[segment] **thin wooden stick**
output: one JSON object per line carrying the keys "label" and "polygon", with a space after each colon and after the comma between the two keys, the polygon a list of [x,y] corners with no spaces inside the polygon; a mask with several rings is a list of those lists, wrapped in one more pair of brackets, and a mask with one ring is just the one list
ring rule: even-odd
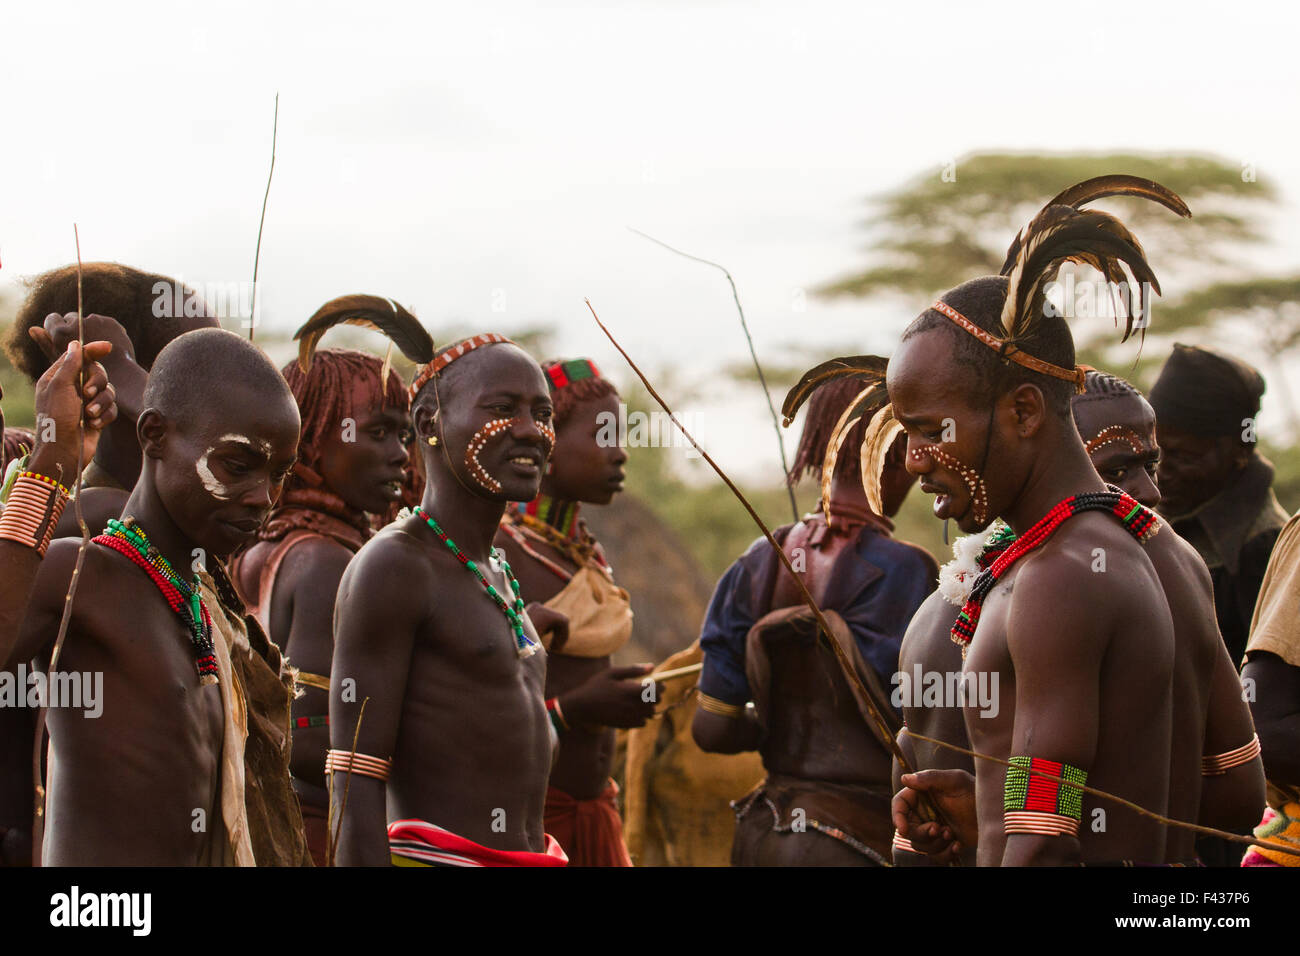
{"label": "thin wooden stick", "polygon": [[[329,818],[333,813],[333,774],[331,770],[328,782],[329,786],[328,796],[330,807],[330,812],[327,816],[327,834],[332,830],[332,837],[327,848],[327,867],[333,867],[337,845],[340,837],[350,789],[352,770],[350,760],[343,794],[338,814],[337,827],[331,827],[331,822]],[[359,735],[359,731],[364,713],[364,709],[370,698],[368,695],[362,702],[355,727],[351,753],[351,758],[355,758]]]}
{"label": "thin wooden stick", "polygon": [[898,761],[905,772],[912,772],[910,765],[857,673],[852,663],[832,635],[832,629],[823,612],[807,588],[802,578],[794,569],[780,545],[744,495],[676,417],[675,413],[659,395],[647,378],[598,317],[589,300],[584,299],[597,324],[624,358],[654,399],[665,411],[676,426],[738,499],[755,522],[798,587],[804,602],[812,612],[831,649],[847,676],[858,689],[871,719],[870,727],[879,741]]}
{"label": "thin wooden stick", "polygon": [[[1020,767],[1031,774],[1074,787],[1086,793],[1121,805],[1143,816],[1168,826],[1184,829],[1234,842],[1264,847],[1300,857],[1300,848],[1294,848],[1201,825],[1173,819],[1147,809],[1126,799],[1099,789],[1062,778],[1036,769]],[[908,736],[969,756],[982,759],[1008,767],[1013,767],[1011,761],[969,749],[906,729]]]}
{"label": "thin wooden stick", "polygon": [[703,666],[702,662],[693,664],[670,670],[647,675],[648,679],[659,681],[670,679],[700,672]]}
{"label": "thin wooden stick", "polygon": [[[84,470],[85,416],[84,387],[85,370],[84,351],[85,344],[82,269],[78,227],[74,222],[74,236],[77,258],[78,340],[79,346],[78,397],[81,401],[78,429],[78,464],[73,486],[73,499],[74,513],[82,538],[69,584],[55,642],[52,649],[47,673],[53,678],[69,628],[73,604],[90,539],[89,529],[84,518],[81,499],[82,475]],[[33,749],[34,813],[32,841],[33,866],[41,866],[45,811],[45,792],[42,761],[48,704],[43,700],[37,715]]]}
{"label": "thin wooden stick", "polygon": [[[628,227],[630,231],[680,256],[721,270],[729,283],[738,312],[742,329],[746,338],[756,372],[767,403],[777,437],[783,476],[788,476],[790,471],[785,450],[782,431],[765,377],[757,356],[756,351],[738,295],[738,291],[731,273],[722,265],[679,250],[635,228]],[[792,510],[793,520],[798,524],[800,517],[792,485],[788,480],[784,480]]]}
{"label": "thin wooden stick", "polygon": [[265,217],[275,162],[276,142],[278,131],[278,91],[275,98],[275,108],[273,122],[273,135],[271,161],[264,197],[255,252],[255,259],[253,273],[253,284],[249,330],[249,340],[253,340],[256,317],[258,267],[260,259],[260,248]]}

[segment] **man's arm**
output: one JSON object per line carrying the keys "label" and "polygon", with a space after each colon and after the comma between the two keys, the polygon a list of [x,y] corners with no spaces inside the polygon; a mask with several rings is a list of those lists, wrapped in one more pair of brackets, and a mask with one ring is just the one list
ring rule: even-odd
{"label": "man's arm", "polygon": [[736,561],[720,580],[710,603],[702,629],[700,643],[705,656],[699,686],[700,702],[692,720],[692,735],[697,745],[706,752],[732,754],[756,749],[762,735],[754,712],[746,707],[750,693],[745,673],[745,640],[755,621],[750,610],[750,583],[744,561]]}
{"label": "man's arm", "polygon": [[1254,700],[1250,705],[1261,744],[1264,771],[1269,779],[1288,785],[1300,785],[1300,667],[1291,666],[1275,654],[1255,650],[1250,655],[1242,676],[1254,682]]}
{"label": "man's arm", "polygon": [[[78,343],[73,341],[36,382],[37,446],[28,458],[27,470],[70,486],[74,480],[79,451],[87,462],[93,456],[101,430],[113,421],[117,413],[114,390],[97,359],[107,355],[111,347],[105,342],[88,342],[83,356]],[[0,539],[0,667],[34,655],[18,656],[19,630],[33,593],[42,559],[35,548],[9,539]],[[84,442],[78,427],[84,405],[86,416]],[[78,395],[78,377],[84,370],[85,376]]]}
{"label": "man's arm", "polygon": [[53,540],[45,557],[34,569],[34,578],[20,626],[11,633],[9,641],[0,641],[0,669],[11,669],[19,663],[32,660],[49,648],[56,638],[80,541],[70,538]]}
{"label": "man's arm", "polygon": [[[413,646],[423,622],[422,587],[412,587],[411,574],[413,559],[396,534],[381,537],[362,549],[349,565],[339,586],[334,619],[334,649],[331,669],[330,716],[331,748],[350,754],[355,744],[356,752],[387,761],[393,758],[403,707],[403,699]],[[387,834],[385,781],[354,773],[334,772],[333,817],[342,821],[336,856],[337,865],[385,866],[390,862]]]}
{"label": "man's arm", "polygon": [[[1086,562],[1060,558],[1053,563],[1040,562],[1022,569],[1016,581],[1007,627],[1007,642],[1015,673],[1016,707],[1010,755],[1061,762],[1086,771],[1093,765],[1099,733],[1100,668],[1112,629],[1111,609],[1116,597],[1101,586],[1103,575],[1092,574]],[[1001,865],[1008,866],[1077,864],[1082,856],[1078,837],[1068,834],[1009,833]]]}
{"label": "man's arm", "polygon": [[[1222,774],[1202,777],[1202,793],[1197,822],[1203,825],[1236,832],[1250,831],[1258,822],[1266,802],[1265,767],[1259,756],[1249,761],[1231,768]],[[1205,739],[1202,752],[1205,757],[1227,753],[1249,743],[1256,732],[1250,708],[1243,698],[1242,682],[1222,641],[1218,639],[1214,674],[1210,684]],[[1293,715],[1293,735],[1283,743],[1284,748],[1300,746],[1300,713]],[[1295,709],[1300,711],[1300,695],[1291,699]],[[1294,751],[1287,751],[1285,760],[1295,761]],[[1261,746],[1265,735],[1260,731]]]}
{"label": "man's arm", "polygon": [[[336,599],[341,580],[353,556],[345,547],[330,539],[320,538],[302,541],[291,548],[281,567],[274,590],[284,589],[289,598],[285,603],[290,614],[289,629],[282,646],[287,659],[297,670],[328,677],[331,671],[333,650],[332,632]],[[317,786],[324,786],[323,765],[315,757],[331,744],[327,727],[295,728],[293,735],[294,744],[290,767],[294,777]],[[293,718],[321,716],[329,712],[329,695],[325,690],[303,685],[302,695],[292,702]],[[272,607],[277,604],[272,593]]]}

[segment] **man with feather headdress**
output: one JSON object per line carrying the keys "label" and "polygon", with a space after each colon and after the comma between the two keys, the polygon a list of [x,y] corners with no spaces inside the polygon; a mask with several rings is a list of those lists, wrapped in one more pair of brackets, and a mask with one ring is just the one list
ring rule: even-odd
{"label": "man with feather headdress", "polygon": [[[900,430],[907,434],[907,467],[935,497],[934,514],[973,534],[1000,516],[1018,536],[991,567],[980,574],[951,632],[966,653],[965,670],[998,676],[1003,698],[997,715],[978,719],[968,704],[965,725],[977,759],[978,861],[984,865],[1165,863],[1166,828],[1121,807],[1084,797],[1088,783],[1162,814],[1169,806],[1171,734],[1190,731],[1173,725],[1174,624],[1155,563],[1166,563],[1190,582],[1203,570],[1193,550],[1174,535],[1156,536],[1161,526],[1156,515],[1098,477],[1071,417],[1070,397],[1085,386],[1069,327],[1046,302],[1045,287],[1067,260],[1092,266],[1123,291],[1130,332],[1137,313],[1123,266],[1140,282],[1140,313],[1145,316],[1149,289],[1160,290],[1136,238],[1110,214],[1078,208],[1093,199],[1119,194],[1143,196],[1187,216],[1183,202],[1158,184],[1127,177],[1102,177],[1070,188],[1051,201],[1013,242],[1001,275],[972,280],[948,292],[908,327],[887,371],[890,403],[873,420],[867,443],[879,447]],[[1207,757],[1216,773],[1255,759],[1258,741],[1244,741],[1233,751]],[[879,370],[863,364],[859,376],[881,385]]]}
{"label": "man with feather headdress", "polygon": [[[1154,562],[1174,615],[1176,632],[1174,718],[1178,728],[1204,728],[1203,738],[1176,732],[1171,757],[1170,816],[1211,826],[1241,829],[1249,826],[1260,805],[1262,782],[1259,762],[1249,762],[1212,777],[1203,776],[1202,755],[1218,753],[1251,736],[1249,713],[1213,617],[1211,588],[1205,574],[1189,580],[1180,563]],[[1158,456],[1155,413],[1139,391],[1121,378],[1089,369],[1084,392],[1071,397],[1072,416],[1093,465],[1106,483],[1122,488],[1143,506],[1156,507],[1161,494],[1155,482]],[[981,569],[989,567],[1015,538],[1002,522],[995,522],[983,533],[959,538],[954,544],[954,559],[940,569],[940,588],[923,606],[909,626],[900,655],[900,669],[942,672],[962,669],[961,650],[951,639],[951,628]],[[909,730],[964,747],[968,744],[962,706],[906,707],[899,742],[915,771],[927,771],[920,786],[950,785],[952,793],[973,784],[974,765],[970,757],[911,736]],[[1175,862],[1205,851],[1191,831],[1174,829],[1167,834],[1166,860]],[[931,862],[924,854],[912,852],[911,841],[901,834],[895,838],[895,862],[913,865]],[[963,863],[974,864],[974,846],[958,850]],[[954,848],[946,847],[935,858],[941,861],[954,857]],[[934,773],[955,770],[966,779]]]}
{"label": "man with feather headdress", "polygon": [[[726,572],[716,588],[701,634],[704,664],[692,730],[699,747],[715,754],[759,750],[768,778],[735,805],[737,820],[732,865],[888,865],[891,826],[889,821],[890,757],[866,715],[867,705],[856,698],[861,686],[872,696],[876,711],[896,720],[888,689],[905,625],[934,585],[937,566],[925,550],[893,539],[891,521],[914,482],[903,466],[901,442],[885,470],[883,504],[869,506],[859,475],[859,456],[829,454],[836,425],[850,413],[857,383],[841,381],[814,394],[789,480],[808,472],[821,475],[823,497],[818,511],[774,534],[837,630],[833,636],[854,663],[857,681],[844,673],[837,659],[816,638],[816,627],[795,587],[765,540],[759,540]],[[861,439],[862,422],[847,432]]]}

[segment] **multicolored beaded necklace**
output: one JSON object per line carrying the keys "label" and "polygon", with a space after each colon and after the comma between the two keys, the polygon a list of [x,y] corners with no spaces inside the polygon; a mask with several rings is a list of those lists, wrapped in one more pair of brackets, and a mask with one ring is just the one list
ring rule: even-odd
{"label": "multicolored beaded necklace", "polygon": [[125,520],[109,519],[107,532],[94,538],[94,542],[122,554],[146,572],[172,609],[181,619],[191,636],[200,685],[210,685],[219,683],[217,663],[214,651],[211,616],[200,595],[197,573],[190,584],[182,580],[167,560],[150,541],[131,516],[127,516]]}
{"label": "multicolored beaded necklace", "polygon": [[579,518],[577,502],[559,502],[544,495],[540,495],[532,501],[508,507],[503,527],[525,552],[566,581],[572,577],[572,573],[534,550],[523,535],[529,535],[536,541],[553,547],[579,569],[593,562],[602,570],[608,572],[608,564],[596,550],[596,541]]}
{"label": "multicolored beaded necklace", "polygon": [[497,605],[506,617],[514,635],[518,655],[522,658],[529,657],[541,648],[540,643],[529,638],[524,629],[523,620],[525,604],[520,595],[520,587],[502,553],[498,548],[492,548],[492,558],[500,564],[513,593],[513,604],[508,604],[497,589],[488,581],[476,563],[462,552],[431,515],[424,511],[421,506],[416,506],[411,513],[422,518],[434,533],[465,567],[474,574],[489,596]]}
{"label": "multicolored beaded necklace", "polygon": [[1139,541],[1146,541],[1159,530],[1158,518],[1154,512],[1140,504],[1126,493],[1116,490],[1071,496],[1054,506],[1047,514],[1013,542],[978,576],[967,600],[951,629],[952,640],[960,646],[964,657],[978,625],[983,602],[996,583],[1020,557],[1043,545],[1061,524],[1074,515],[1084,511],[1107,511],[1119,518],[1125,529]]}

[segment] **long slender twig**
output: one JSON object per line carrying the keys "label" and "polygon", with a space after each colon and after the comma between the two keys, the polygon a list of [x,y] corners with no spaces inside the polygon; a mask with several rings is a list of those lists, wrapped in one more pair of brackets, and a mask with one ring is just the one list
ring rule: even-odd
{"label": "long slender twig", "polygon": [[[1141,815],[1167,826],[1183,829],[1234,842],[1264,847],[1300,857],[1300,848],[1290,847],[1205,826],[1171,818],[1150,810],[1124,798],[1096,788],[1074,782],[1036,769],[1020,767],[1021,771],[1027,769],[1030,774],[1043,777],[1058,783],[1078,788],[1083,792],[1121,805]],[[1014,766],[1010,761],[988,754],[979,752],[907,729],[906,733],[912,738],[934,744],[949,750],[1009,767]]]}
{"label": "long slender twig", "polygon": [[[82,538],[69,584],[56,638],[51,651],[48,672],[52,681],[70,625],[72,609],[90,539],[89,529],[84,518],[81,496],[84,469],[85,419],[84,389],[85,383],[84,349],[85,345],[82,269],[78,227],[74,222],[74,236],[77,258],[77,296],[79,360],[77,395],[81,403],[78,427],[78,463],[73,485],[73,501],[74,513]],[[32,763],[35,789],[32,849],[34,866],[39,866],[41,861],[45,813],[45,790],[42,769],[44,734],[47,717],[48,703],[42,700],[37,716]]]}
{"label": "long slender twig", "polygon": [[[350,761],[340,807],[338,813],[337,827],[330,827],[330,816],[333,812],[333,773],[330,774],[329,787],[330,814],[327,814],[327,833],[331,837],[327,850],[327,867],[333,867],[338,842],[340,837],[349,794],[352,771]],[[370,698],[368,695],[362,701],[354,731],[351,754],[351,759],[355,758],[361,723],[364,713],[364,709]]]}
{"label": "long slender twig", "polygon": [[[764,396],[768,405],[778,443],[783,476],[789,476],[789,468],[784,445],[783,434],[765,377],[757,356],[756,351],[739,298],[737,288],[731,273],[721,264],[681,251],[635,228],[628,227],[630,231],[682,257],[719,269],[729,282],[742,327]],[[792,483],[785,481],[793,517],[796,524],[800,519]]]}
{"label": "long slender twig", "polygon": [[[590,302],[587,298],[585,301],[597,324],[638,377],[654,399],[669,416],[671,420],[745,508],[773,549],[779,560],[796,584],[805,603],[809,608],[846,676],[856,687],[870,717],[869,726],[879,741],[898,762],[905,772],[911,772],[911,766],[844,650],[834,638],[832,629],[823,612],[775,538],[742,492],[680,422],[673,411],[655,389],[648,379],[599,318]],[[943,819],[937,806],[932,806],[937,819]]]}
{"label": "long slender twig", "polygon": [[271,161],[261,214],[257,239],[253,272],[253,285],[250,311],[249,340],[253,340],[256,318],[257,288],[258,270],[260,258],[260,248],[265,217],[275,163],[276,145],[278,130],[278,91],[275,100]]}

